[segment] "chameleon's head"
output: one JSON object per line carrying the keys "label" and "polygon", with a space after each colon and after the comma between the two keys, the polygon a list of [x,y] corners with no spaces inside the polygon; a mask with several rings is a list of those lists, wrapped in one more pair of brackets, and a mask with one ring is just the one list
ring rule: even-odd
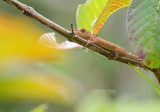
{"label": "chameleon's head", "polygon": [[83,33],[87,32],[86,31],[86,29],[83,28],[79,30],[82,32]]}
{"label": "chameleon's head", "polygon": [[90,32],[83,28],[79,29],[81,30],[75,29],[74,32],[75,34],[85,39],[89,40],[89,36]]}
{"label": "chameleon's head", "polygon": [[81,30],[77,29],[74,29],[74,33],[76,34],[80,34],[81,33],[82,34],[86,32],[87,30],[83,28],[79,29]]}

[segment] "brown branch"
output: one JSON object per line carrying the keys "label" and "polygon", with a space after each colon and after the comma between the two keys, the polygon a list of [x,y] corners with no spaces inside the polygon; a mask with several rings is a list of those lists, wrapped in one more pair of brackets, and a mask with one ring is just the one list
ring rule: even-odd
{"label": "brown branch", "polygon": [[[85,46],[87,44],[87,40],[82,39],[84,38],[74,36],[71,32],[64,28],[60,26],[48,19],[43,16],[34,10],[33,8],[26,5],[16,0],[4,0],[4,1],[13,6],[14,6],[22,12],[23,14],[36,20],[43,24],[52,29],[58,33],[62,35],[68,39],[68,40],[79,44],[83,46]],[[147,70],[149,70],[153,72],[157,71],[153,69],[151,69],[143,64],[141,60],[139,59],[134,59],[122,56],[119,56],[117,60],[115,61],[117,61],[128,64],[129,63],[133,64],[134,66],[138,66]],[[103,56],[108,58],[109,59],[113,59],[113,58],[115,54],[115,52],[114,51],[110,51],[99,46],[94,44],[92,44],[86,47],[97,53],[102,55]]]}

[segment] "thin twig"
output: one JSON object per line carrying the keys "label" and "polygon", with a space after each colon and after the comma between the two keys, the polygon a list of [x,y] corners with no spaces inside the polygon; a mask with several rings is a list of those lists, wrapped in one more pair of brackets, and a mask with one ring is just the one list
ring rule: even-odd
{"label": "thin twig", "polygon": [[[23,14],[36,20],[43,24],[52,29],[58,33],[62,35],[68,39],[68,40],[79,44],[83,46],[85,46],[87,44],[87,40],[82,39],[84,38],[78,37],[77,37],[72,34],[74,32],[71,32],[64,28],[60,26],[43,16],[37,12],[31,7],[24,4],[16,0],[4,0],[4,1],[13,6],[14,6],[22,12]],[[114,55],[112,54],[116,53],[114,51],[110,51],[99,46],[94,44],[92,44],[86,47],[97,53],[102,55],[103,56],[107,57],[109,59],[113,59]],[[153,72],[154,70],[149,68],[143,64],[141,60],[137,59],[134,59],[122,56],[119,56],[117,60],[114,61],[117,61],[128,64],[129,63],[131,63],[133,65],[138,66],[147,70],[149,70]]]}

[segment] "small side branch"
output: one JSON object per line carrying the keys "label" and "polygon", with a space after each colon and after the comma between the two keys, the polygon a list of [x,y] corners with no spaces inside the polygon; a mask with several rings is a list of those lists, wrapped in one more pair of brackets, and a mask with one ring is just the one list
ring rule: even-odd
{"label": "small side branch", "polygon": [[[31,7],[24,4],[16,0],[2,0],[9,4],[15,7],[23,13],[23,14],[36,20],[43,24],[52,29],[56,32],[62,35],[68,39],[68,40],[79,44],[83,46],[85,46],[87,44],[87,40],[84,40],[83,38],[75,36],[74,34],[73,36],[73,31],[71,31],[71,32],[55,23],[52,21],[43,16],[37,12]],[[113,56],[114,52],[115,51],[110,51],[99,46],[95,44],[92,44],[86,47],[97,53],[102,55],[103,56],[108,58],[109,59],[113,59],[114,55]],[[132,63],[131,64],[145,69],[153,72],[155,71],[151,69],[146,66],[138,59],[134,59],[122,56],[119,56],[117,60],[114,61],[117,61],[128,64],[128,63]]]}

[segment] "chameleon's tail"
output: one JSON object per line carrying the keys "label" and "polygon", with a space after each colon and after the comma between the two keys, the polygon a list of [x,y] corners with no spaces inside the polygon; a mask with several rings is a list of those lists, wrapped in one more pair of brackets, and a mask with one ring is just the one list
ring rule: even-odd
{"label": "chameleon's tail", "polygon": [[128,58],[129,57],[133,59],[139,59],[139,57],[131,54],[128,54]]}

